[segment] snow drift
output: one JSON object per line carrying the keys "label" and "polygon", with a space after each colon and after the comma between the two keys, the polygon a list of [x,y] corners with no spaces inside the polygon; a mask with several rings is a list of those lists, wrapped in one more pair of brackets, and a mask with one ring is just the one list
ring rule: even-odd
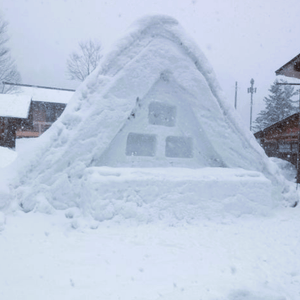
{"label": "snow drift", "polygon": [[[252,135],[243,125],[234,109],[226,100],[216,80],[213,70],[197,45],[188,37],[175,19],[164,16],[153,16],[140,19],[102,60],[100,65],[77,90],[63,114],[46,133],[41,136],[37,148],[26,159],[21,156],[17,161],[20,178],[14,196],[25,211],[31,211],[39,202],[46,205],[39,205],[49,212],[49,205],[59,209],[76,207],[102,221],[120,215],[125,218],[139,218],[142,208],[148,222],[159,211],[175,214],[181,210],[181,218],[190,217],[197,218],[208,202],[215,201],[208,213],[218,209],[222,211],[227,200],[239,212],[246,202],[250,207],[256,202],[268,208],[285,195],[290,195],[289,186],[275,165],[267,157]],[[190,205],[190,209],[182,210],[184,203]],[[215,193],[214,189],[222,188],[223,193]]]}

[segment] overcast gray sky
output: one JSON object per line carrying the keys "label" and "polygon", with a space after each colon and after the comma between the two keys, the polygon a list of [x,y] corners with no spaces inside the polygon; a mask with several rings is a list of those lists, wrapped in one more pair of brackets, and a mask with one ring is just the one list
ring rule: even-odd
{"label": "overcast gray sky", "polygon": [[268,94],[268,89],[275,78],[275,70],[300,53],[299,41],[300,33],[299,15],[300,11],[300,0],[155,0],[0,0],[0,11],[5,19],[9,22],[10,47],[22,77],[22,82],[28,84],[75,88],[76,84],[66,79],[66,61],[69,54],[76,49],[78,42],[87,39],[99,39],[106,50],[124,31],[135,20],[147,14],[166,14],[176,18],[204,52],[214,69],[218,79],[229,100],[234,104],[234,91],[235,81],[238,81],[238,109],[245,121],[249,123],[250,97],[246,90],[250,85],[250,79],[254,78],[258,90],[254,97],[254,116],[263,106],[262,98]]}

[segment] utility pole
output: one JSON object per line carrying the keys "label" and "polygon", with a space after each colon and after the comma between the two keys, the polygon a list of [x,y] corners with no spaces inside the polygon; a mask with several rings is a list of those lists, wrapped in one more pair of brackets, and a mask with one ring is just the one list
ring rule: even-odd
{"label": "utility pole", "polygon": [[237,84],[238,84],[236,80],[235,85],[235,109],[237,109]]}
{"label": "utility pole", "polygon": [[254,83],[254,79],[253,78],[250,80],[251,86],[252,87],[248,88],[248,93],[252,94],[251,95],[251,99],[250,112],[250,131],[252,131],[252,115],[253,99],[253,93],[256,93],[256,91],[258,89],[254,88],[253,87]]}

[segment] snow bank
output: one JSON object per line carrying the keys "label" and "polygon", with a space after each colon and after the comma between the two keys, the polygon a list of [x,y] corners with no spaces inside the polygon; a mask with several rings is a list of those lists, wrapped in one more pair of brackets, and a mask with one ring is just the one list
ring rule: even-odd
{"label": "snow bank", "polygon": [[[226,181],[225,171],[218,168],[241,169],[263,173],[265,178],[259,176],[255,179],[245,172],[251,188],[244,188],[241,193],[241,197],[246,197],[245,202],[236,194],[236,203],[252,202],[252,187],[256,195],[269,193],[271,188],[274,205],[282,196],[289,197],[295,195],[275,164],[270,161],[251,133],[242,124],[235,110],[226,100],[216,80],[213,70],[195,43],[189,39],[176,20],[163,16],[141,18],[103,59],[100,65],[77,90],[64,112],[51,128],[40,137],[37,148],[25,159],[21,155],[16,163],[20,176],[14,196],[25,211],[31,211],[41,199],[57,208],[78,207],[84,211],[89,211],[98,219],[106,219],[119,213],[126,215],[122,211],[130,201],[132,206],[129,210],[138,211],[137,197],[125,193],[129,190],[135,194],[134,185],[139,183],[142,188],[161,186],[159,191],[151,195],[162,201],[173,188],[179,186],[176,196],[186,203],[190,195],[183,189],[187,181],[185,170],[173,177],[174,167],[197,169],[197,183],[190,178],[191,184],[192,202],[206,203],[216,196],[214,186],[220,187],[227,182],[230,188],[224,190],[239,189],[245,182],[242,177],[238,185],[232,183],[237,180]],[[164,112],[179,119],[175,126],[165,119],[163,126],[159,127],[144,121],[150,116],[147,112],[152,102],[167,107]],[[157,139],[157,147],[148,148],[145,155],[143,147],[132,151],[128,144],[130,133],[136,140],[148,138],[150,147]],[[104,166],[115,168],[107,173],[120,173],[120,191],[118,198],[115,192],[109,189],[119,190],[113,183],[114,175],[103,175]],[[163,142],[173,140],[168,144],[170,149],[177,145],[185,145],[187,152],[166,154]],[[210,171],[215,179],[211,181],[205,181],[201,170],[207,167],[215,167]],[[139,168],[155,168],[142,176],[143,180],[136,179],[143,173],[123,169],[132,167]],[[161,180],[159,168],[163,167],[168,169]],[[204,182],[208,183],[200,191],[196,185],[202,186]],[[200,202],[201,193],[208,195]],[[99,216],[100,210],[105,211],[104,217]],[[146,202],[151,198],[146,196],[142,201]],[[171,207],[166,203],[166,211]],[[135,156],[140,151],[142,156]],[[182,181],[177,180],[182,175]],[[220,201],[228,198],[224,196]],[[178,115],[173,112],[177,109]]]}
{"label": "snow bank", "polygon": [[270,160],[276,164],[281,171],[284,177],[288,180],[292,182],[296,182],[296,178],[297,172],[296,167],[291,163],[285,160],[279,158],[273,157],[271,157]]}
{"label": "snow bank", "polygon": [[4,213],[3,214],[0,210],[0,233],[3,229],[4,231],[6,219]]}
{"label": "snow bank", "polygon": [[145,169],[137,168],[116,169],[103,167],[101,168],[88,168],[83,175],[80,198],[81,204],[95,220],[102,221],[114,218],[125,219],[133,218],[143,222],[155,221],[163,219],[180,220],[187,220],[204,219],[212,216],[229,214],[237,216],[245,214],[262,214],[267,207],[271,207],[273,202],[271,198],[271,182],[260,173],[234,169],[209,168],[194,170],[177,168],[171,169]]}
{"label": "snow bank", "polygon": [[17,152],[11,149],[4,147],[0,147],[0,168],[3,168],[11,164],[17,157]]}
{"label": "snow bank", "polygon": [[[17,153],[13,150],[4,147],[0,147],[0,211],[5,209],[9,204],[11,200],[11,193],[9,185],[12,181],[13,176],[11,171],[9,167],[13,161],[15,161],[17,157]],[[3,224],[2,219],[0,214],[0,231]]]}
{"label": "snow bank", "polygon": [[[141,223],[165,220],[170,223],[183,220],[188,221],[228,215],[240,216],[244,214],[265,214],[267,210],[275,204],[272,198],[272,183],[260,173],[238,169],[210,168],[199,169],[175,168],[170,169],[152,168],[126,168],[92,167],[86,169],[76,188],[72,186],[65,180],[56,185],[56,191],[45,187],[43,194],[32,196],[35,201],[23,200],[21,204],[23,209],[28,212],[34,209],[47,213],[52,213],[48,201],[57,209],[65,209],[69,207],[72,200],[74,206],[81,208],[83,214],[90,215],[97,221],[109,220],[114,218],[118,220],[134,219]],[[60,193],[63,188],[65,193]]]}

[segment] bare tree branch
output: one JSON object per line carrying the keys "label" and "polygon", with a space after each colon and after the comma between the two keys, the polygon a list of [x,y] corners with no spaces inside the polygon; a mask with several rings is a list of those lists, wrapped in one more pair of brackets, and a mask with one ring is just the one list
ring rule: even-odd
{"label": "bare tree branch", "polygon": [[6,46],[7,40],[8,42],[7,29],[8,23],[2,19],[0,15],[0,93],[14,93],[18,91],[18,86],[4,85],[3,82],[20,83],[21,79],[20,73],[18,71],[16,65],[14,61],[10,55],[10,49]]}
{"label": "bare tree branch", "polygon": [[90,73],[94,71],[102,57],[101,53],[102,49],[101,43],[96,41],[88,40],[90,41],[79,42],[79,52],[72,52],[69,57],[67,61],[67,72],[69,80],[74,80],[83,81]]}

